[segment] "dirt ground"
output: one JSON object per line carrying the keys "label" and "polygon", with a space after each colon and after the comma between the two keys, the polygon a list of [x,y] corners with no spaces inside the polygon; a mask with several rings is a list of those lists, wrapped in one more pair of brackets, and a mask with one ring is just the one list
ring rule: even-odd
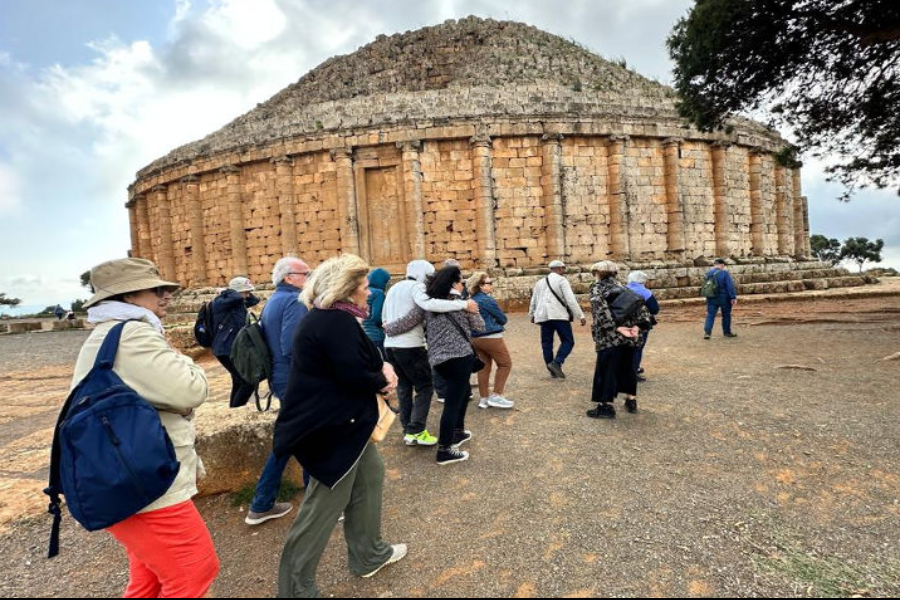
{"label": "dirt ground", "polygon": [[[383,530],[387,541],[409,543],[410,556],[368,581],[350,575],[339,525],[319,567],[318,584],[324,594],[355,597],[592,596],[895,596],[900,594],[900,388],[900,361],[881,360],[900,351],[900,296],[737,305],[735,339],[702,340],[702,306],[665,309],[644,356],[649,381],[640,387],[640,412],[608,422],[586,418],[595,357],[588,328],[576,327],[577,346],[565,367],[567,380],[552,380],[541,363],[538,329],[514,314],[506,336],[515,364],[506,394],[518,403],[513,411],[471,409],[467,425],[474,432],[469,462],[438,468],[432,451],[402,446],[399,433],[380,446],[386,465]],[[59,401],[65,394],[75,356],[86,332],[63,332],[0,337],[0,444],[3,460],[0,466],[0,596],[119,596],[127,579],[127,558],[108,533],[84,533],[69,517],[64,523],[61,557],[44,559],[49,523],[42,498],[50,432]],[[214,591],[221,596],[272,596],[287,518],[250,529],[242,523],[245,506],[233,507],[229,494],[197,501],[214,537],[223,567]],[[222,368],[206,361],[215,392],[213,402],[223,402],[228,387]],[[434,403],[429,422],[435,431],[442,405]]]}

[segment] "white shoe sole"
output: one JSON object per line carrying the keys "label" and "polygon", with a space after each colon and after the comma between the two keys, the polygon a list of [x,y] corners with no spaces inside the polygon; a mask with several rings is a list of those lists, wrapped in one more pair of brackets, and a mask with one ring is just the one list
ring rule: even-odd
{"label": "white shoe sole", "polygon": [[291,508],[286,511],[282,513],[269,515],[260,518],[252,519],[248,515],[245,519],[245,523],[248,525],[257,525],[265,522],[269,520],[280,518],[288,514],[292,511],[293,507],[292,505]]}
{"label": "white shoe sole", "polygon": [[386,562],[370,573],[362,575],[361,578],[368,578],[372,577],[385,567],[389,565],[397,562],[406,556],[408,552],[408,547],[404,544],[399,544],[393,548],[399,547],[401,549],[395,552]]}

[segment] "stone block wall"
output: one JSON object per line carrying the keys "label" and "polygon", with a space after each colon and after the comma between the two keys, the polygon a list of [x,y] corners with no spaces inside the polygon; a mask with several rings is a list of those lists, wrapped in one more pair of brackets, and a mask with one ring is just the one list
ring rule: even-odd
{"label": "stone block wall", "polygon": [[293,186],[295,223],[297,231],[297,254],[312,266],[340,253],[341,252],[340,215],[337,193],[337,174],[336,165],[327,151],[293,157]]}
{"label": "stone block wall", "polygon": [[275,172],[272,164],[267,161],[249,164],[242,167],[241,180],[241,196],[243,205],[249,277],[254,280],[266,279],[271,270],[273,262],[282,255],[280,216],[277,203],[273,201],[275,185]]}
{"label": "stone block wall", "polygon": [[420,157],[422,183],[421,181],[425,232],[425,259],[437,263],[454,256],[466,269],[476,266],[478,247],[476,228],[476,213],[473,183],[474,173],[472,152],[468,140],[425,142]]}
{"label": "stone block wall", "polygon": [[543,161],[540,137],[521,137],[501,138],[494,141],[493,152],[493,172],[495,187],[496,208],[495,212],[497,256],[500,267],[522,268],[545,263],[547,240],[542,185],[542,169]]}
{"label": "stone block wall", "polygon": [[726,151],[725,172],[725,189],[726,197],[728,238],[731,256],[746,257],[751,255],[752,245],[750,233],[751,225],[751,214],[749,184],[749,153],[747,149],[739,146],[730,146]]}
{"label": "stone block wall", "polygon": [[679,181],[684,213],[685,243],[685,254],[689,257],[716,257],[714,194],[711,153],[708,144],[692,142],[684,142],[680,148],[679,171]]}
{"label": "stone block wall", "polygon": [[608,162],[607,144],[599,137],[574,137],[564,139],[562,146],[562,190],[565,209],[565,234],[567,246],[567,260],[578,262],[591,262],[607,257],[610,251],[609,242],[609,228],[610,208],[608,194]]}
{"label": "stone block wall", "polygon": [[626,145],[625,156],[625,191],[628,203],[628,229],[630,240],[631,257],[635,260],[651,260],[664,258],[667,248],[666,236],[667,224],[666,197],[662,148],[658,140],[646,138],[633,139]]}
{"label": "stone block wall", "polygon": [[220,172],[202,174],[199,181],[199,196],[203,217],[203,227],[202,232],[206,253],[206,281],[193,283],[191,285],[205,285],[207,281],[221,281],[226,282],[238,274],[233,264],[233,249],[229,225],[228,203],[226,198],[227,188],[227,179]]}

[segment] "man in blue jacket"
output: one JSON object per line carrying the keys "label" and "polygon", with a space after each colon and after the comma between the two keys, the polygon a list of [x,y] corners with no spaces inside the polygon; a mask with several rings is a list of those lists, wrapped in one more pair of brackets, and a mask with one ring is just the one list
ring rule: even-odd
{"label": "man in blue jacket", "polygon": [[[307,307],[299,301],[299,296],[311,270],[305,262],[295,257],[284,257],[275,264],[272,276],[276,289],[265,305],[261,320],[266,342],[272,355],[273,371],[269,384],[272,392],[279,400],[285,396],[291,364],[294,335],[300,322],[308,312]],[[289,453],[279,457],[271,452],[256,487],[256,492],[245,520],[248,525],[256,525],[271,519],[282,517],[292,510],[292,503],[276,503],[283,473],[290,459]]]}
{"label": "man in blue jacket", "polygon": [[732,309],[737,300],[735,286],[732,278],[726,267],[725,259],[717,258],[714,262],[714,267],[707,274],[707,279],[711,278],[715,280],[718,291],[716,297],[707,297],[707,316],[704,329],[705,330],[704,339],[709,341],[718,310],[721,309],[723,331],[725,338],[734,338],[738,336],[731,331],[732,320],[731,315]]}

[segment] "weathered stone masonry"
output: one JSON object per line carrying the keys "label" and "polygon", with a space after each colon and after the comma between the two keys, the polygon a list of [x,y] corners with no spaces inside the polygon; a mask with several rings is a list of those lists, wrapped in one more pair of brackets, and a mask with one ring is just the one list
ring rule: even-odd
{"label": "weathered stone masonry", "polygon": [[375,41],[352,55],[331,59],[290,87],[220,131],[177,150],[142,170],[130,188],[128,207],[133,254],[157,261],[164,276],[194,287],[221,285],[237,273],[264,282],[276,258],[293,252],[313,264],[341,252],[355,253],[398,274],[413,257],[439,262],[453,255],[466,269],[487,268],[509,277],[543,266],[556,257],[578,266],[609,258],[629,264],[689,265],[720,255],[746,261],[795,261],[809,256],[807,200],[800,194],[799,171],[778,165],[773,155],[785,145],[778,134],[750,121],[737,120],[730,134],[705,134],[691,128],[676,115],[672,91],[533,27],[471,18]]}

